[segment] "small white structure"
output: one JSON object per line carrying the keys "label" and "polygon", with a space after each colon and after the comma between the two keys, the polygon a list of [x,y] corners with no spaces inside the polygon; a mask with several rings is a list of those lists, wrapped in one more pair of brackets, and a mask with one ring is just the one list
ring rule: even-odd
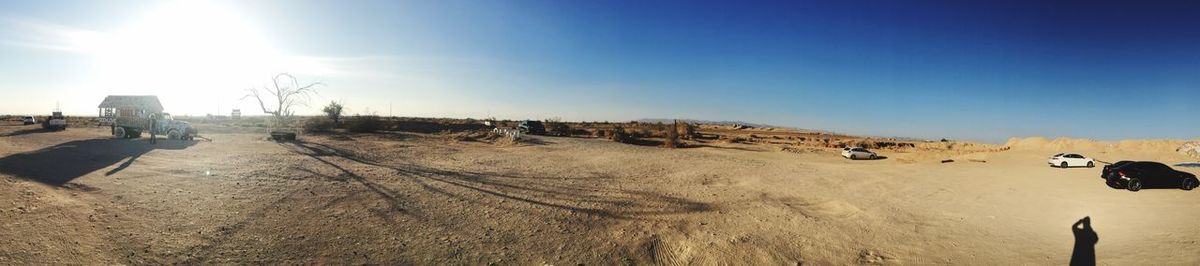
{"label": "small white structure", "polygon": [[507,136],[513,140],[517,140],[521,139],[522,135],[522,134],[519,130],[515,129],[501,128],[495,128],[494,127],[493,132],[502,135]]}

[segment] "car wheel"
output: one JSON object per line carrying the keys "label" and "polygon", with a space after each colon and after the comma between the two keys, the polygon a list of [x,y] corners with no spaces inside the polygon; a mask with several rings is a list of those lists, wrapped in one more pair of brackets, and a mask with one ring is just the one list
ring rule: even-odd
{"label": "car wheel", "polygon": [[873,154],[872,155],[871,154],[869,158],[870,160],[874,160],[878,157],[874,154]]}
{"label": "car wheel", "polygon": [[852,160],[856,160],[857,158],[857,156],[853,154],[851,156],[850,154],[850,159]]}
{"label": "car wheel", "polygon": [[179,134],[178,130],[170,130],[167,135],[167,139],[171,140],[175,140],[182,139],[180,134]]}
{"label": "car wheel", "polygon": [[1185,179],[1182,184],[1181,189],[1186,190],[1184,191],[1189,191],[1193,189],[1197,186],[1197,181],[1193,179]]}
{"label": "car wheel", "polygon": [[1087,167],[1090,168],[1094,168],[1094,163],[1090,161],[1087,163]]}
{"label": "car wheel", "polygon": [[1061,168],[1068,168],[1068,163],[1066,162],[1062,162],[1061,164]]}
{"label": "car wheel", "polygon": [[126,130],[122,127],[115,127],[113,133],[114,138],[126,138]]}
{"label": "car wheel", "polygon": [[1130,191],[1139,191],[1142,187],[1142,185],[1139,179],[1135,178],[1131,178],[1128,182],[1128,184],[1126,188]]}

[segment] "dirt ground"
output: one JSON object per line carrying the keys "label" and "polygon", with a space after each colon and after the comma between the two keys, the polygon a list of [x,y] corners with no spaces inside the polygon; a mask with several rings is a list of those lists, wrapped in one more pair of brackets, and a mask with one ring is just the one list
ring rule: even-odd
{"label": "dirt ground", "polygon": [[[985,162],[938,163],[939,155],[887,154],[889,160],[847,161],[832,151],[788,152],[746,144],[677,149],[630,145],[599,139],[543,137],[515,145],[452,141],[436,134],[403,133],[304,135],[298,142],[280,143],[266,140],[260,131],[242,128],[201,129],[212,141],[159,141],[110,139],[107,128],[74,128],[61,132],[42,132],[34,126],[0,125],[0,264],[472,264],[602,264],[738,264],[742,265],[949,264],[1063,265],[1069,261],[1074,240],[1070,225],[1088,215],[1100,239],[1095,248],[1100,265],[1200,265],[1200,191],[1149,189],[1138,192],[1110,189],[1099,177],[1100,168],[1057,169],[1044,162],[1056,150],[1018,149],[984,154]],[[1189,160],[1185,157],[1164,152],[1146,155],[1172,164]],[[1104,161],[1134,159],[1118,153],[1090,154]],[[1175,167],[1195,174],[1199,168]]]}

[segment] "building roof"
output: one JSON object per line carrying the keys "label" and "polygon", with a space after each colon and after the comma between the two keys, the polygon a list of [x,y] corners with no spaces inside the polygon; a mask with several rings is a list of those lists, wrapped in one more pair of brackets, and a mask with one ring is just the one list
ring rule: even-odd
{"label": "building roof", "polygon": [[163,111],[163,108],[157,97],[152,95],[109,95],[105,99],[97,108],[116,108],[121,109],[125,108],[142,109],[153,112],[159,112]]}

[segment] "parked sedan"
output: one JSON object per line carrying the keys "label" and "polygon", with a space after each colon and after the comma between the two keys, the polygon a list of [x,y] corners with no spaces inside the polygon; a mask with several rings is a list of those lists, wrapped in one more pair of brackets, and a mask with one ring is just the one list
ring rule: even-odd
{"label": "parked sedan", "polygon": [[22,121],[24,125],[30,125],[35,124],[37,123],[35,118],[32,116],[26,116],[22,118]]}
{"label": "parked sedan", "polygon": [[873,160],[877,158],[877,154],[864,148],[848,148],[843,148],[842,156],[849,159],[869,159]]}
{"label": "parked sedan", "polygon": [[1119,167],[1112,168],[1106,179],[1106,183],[1111,187],[1116,188],[1123,188],[1133,191],[1137,191],[1143,188],[1180,188],[1184,190],[1191,190],[1199,185],[1200,182],[1194,174],[1175,170],[1164,164],[1156,162],[1144,161],[1126,163]]}
{"label": "parked sedan", "polygon": [[1094,159],[1090,158],[1077,154],[1064,153],[1060,153],[1053,156],[1048,159],[1048,164],[1053,167],[1057,166],[1062,168],[1075,167],[1086,167],[1090,168],[1094,167]]}

